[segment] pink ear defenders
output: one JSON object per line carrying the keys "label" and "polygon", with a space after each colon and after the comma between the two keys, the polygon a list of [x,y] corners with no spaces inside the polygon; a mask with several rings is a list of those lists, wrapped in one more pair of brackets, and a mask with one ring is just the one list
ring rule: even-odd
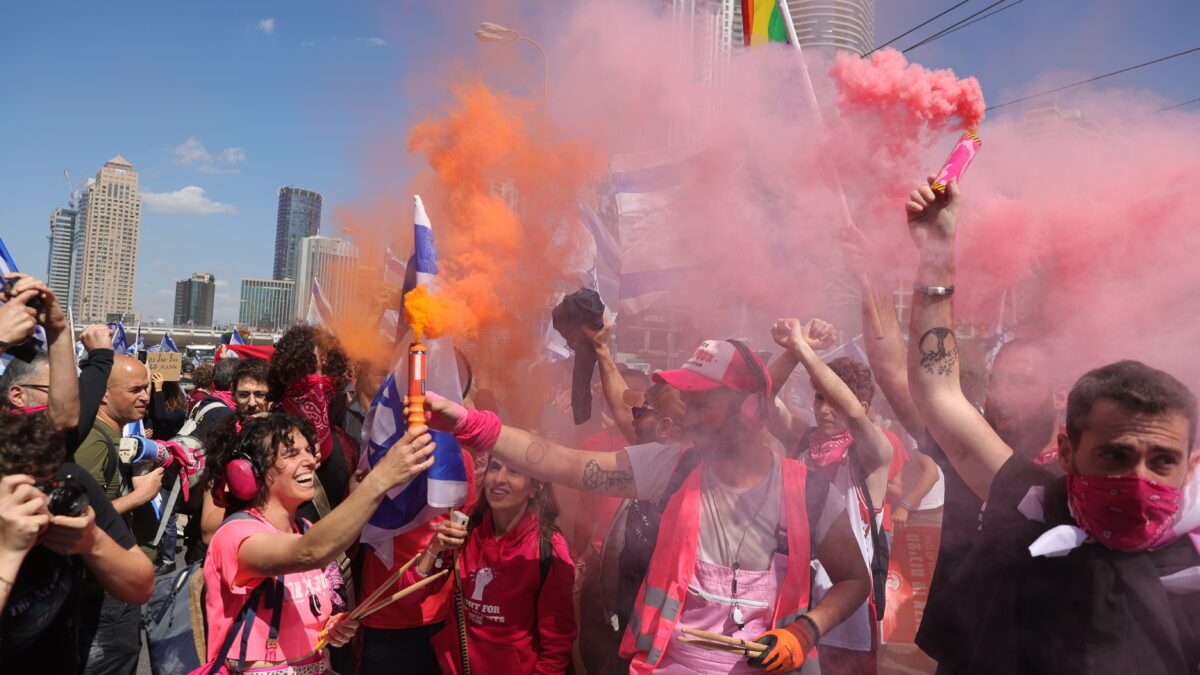
{"label": "pink ear defenders", "polygon": [[747,364],[756,379],[757,389],[743,401],[740,411],[741,420],[749,429],[758,429],[765,425],[769,410],[768,406],[771,388],[770,376],[765,370],[761,362],[748,346],[738,340],[730,339],[726,341],[734,346]]}
{"label": "pink ear defenders", "polygon": [[260,491],[260,480],[253,461],[244,450],[245,441],[251,435],[243,426],[242,434],[232,459],[226,464],[224,475],[224,482],[230,493],[239,500],[245,501],[254,497]]}

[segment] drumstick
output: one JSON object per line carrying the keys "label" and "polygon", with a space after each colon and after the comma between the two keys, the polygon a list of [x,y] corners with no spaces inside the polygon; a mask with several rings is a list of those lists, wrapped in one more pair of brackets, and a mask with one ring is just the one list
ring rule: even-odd
{"label": "drumstick", "polygon": [[352,612],[350,619],[355,620],[359,619],[365,611],[374,602],[390,587],[397,582],[400,578],[419,558],[423,552],[418,552],[415,556],[397,570],[365,600]]}
{"label": "drumstick", "polygon": [[724,644],[742,649],[761,651],[767,649],[767,646],[759,643],[700,630],[684,628],[681,632],[710,641]]}
{"label": "drumstick", "polygon": [[415,583],[399,591],[362,614],[358,617],[360,620],[373,613],[382,609],[448,574],[450,570],[442,570],[442,571]]}
{"label": "drumstick", "polygon": [[677,639],[682,642],[695,645],[707,649],[721,651],[743,655],[750,657],[755,657],[761,654],[763,650],[756,650],[748,648],[736,647],[722,643],[713,642],[699,638],[680,636]]}

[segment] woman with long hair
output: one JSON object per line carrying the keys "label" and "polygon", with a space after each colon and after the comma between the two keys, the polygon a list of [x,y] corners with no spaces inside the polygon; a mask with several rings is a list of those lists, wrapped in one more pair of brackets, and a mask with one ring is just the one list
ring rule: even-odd
{"label": "woman with long hair", "polygon": [[[491,458],[485,470],[481,495],[466,527],[447,521],[440,526],[437,535],[402,581],[402,585],[412,584],[434,572],[453,565],[447,553],[460,549],[456,582],[461,590],[469,658],[473,672],[549,675],[566,672],[571,660],[572,645],[577,633],[572,597],[575,571],[565,539],[557,527],[558,507],[552,485],[526,476]],[[459,635],[453,622],[435,638],[443,674],[462,673]],[[423,589],[425,594],[435,593],[442,582],[435,582]],[[410,603],[422,599],[420,591],[411,596]]]}
{"label": "woman with long hair", "polygon": [[333,597],[326,566],[354,542],[388,490],[408,482],[433,463],[432,445],[424,427],[413,427],[364,478],[342,503],[315,524],[297,517],[298,506],[314,498],[319,453],[317,436],[303,421],[282,413],[261,413],[237,427],[231,417],[213,434],[207,468],[214,501],[229,513],[210,541],[204,569],[210,664],[198,672],[240,673],[250,669],[257,673],[331,673],[328,650],[313,651],[323,633],[333,647],[343,645],[352,638],[358,624],[347,620],[345,614],[332,615]]}

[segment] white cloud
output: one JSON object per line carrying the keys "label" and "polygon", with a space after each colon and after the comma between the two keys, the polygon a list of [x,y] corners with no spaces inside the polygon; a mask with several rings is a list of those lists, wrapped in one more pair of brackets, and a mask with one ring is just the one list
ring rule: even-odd
{"label": "white cloud", "polygon": [[360,37],[354,39],[355,43],[361,46],[372,47],[385,47],[389,45],[387,41],[378,37],[372,37],[368,38]]}
{"label": "white cloud", "polygon": [[267,18],[259,21],[257,24],[257,29],[268,35],[272,35],[275,29],[275,18]]}
{"label": "white cloud", "polygon": [[194,168],[202,173],[211,174],[240,174],[240,169],[236,166],[246,161],[244,149],[237,147],[227,148],[215,155],[209,152],[197,137],[192,136],[178,146],[167,148],[169,152],[175,155],[174,163],[180,166]]}
{"label": "white cloud", "polygon": [[313,47],[317,44],[317,40],[311,40],[307,41],[300,42],[300,47],[305,49]]}
{"label": "white cloud", "polygon": [[197,186],[187,186],[177,191],[162,193],[142,192],[143,204],[151,211],[161,213],[184,214],[195,214],[199,215],[219,213],[238,213],[234,206],[213,201],[205,196],[205,190]]}
{"label": "white cloud", "polygon": [[218,287],[226,287],[230,284],[227,280],[219,279],[215,281],[215,286]]}

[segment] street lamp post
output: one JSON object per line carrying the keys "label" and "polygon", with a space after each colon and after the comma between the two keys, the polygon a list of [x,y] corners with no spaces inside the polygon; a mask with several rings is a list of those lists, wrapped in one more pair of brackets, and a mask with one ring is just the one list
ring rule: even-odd
{"label": "street lamp post", "polygon": [[549,75],[548,64],[548,58],[544,49],[538,42],[513,29],[489,22],[483,22],[475,33],[476,38],[482,42],[504,42],[525,41],[536,47],[543,59],[543,77],[542,98],[540,114],[540,131],[543,138],[545,138]]}

